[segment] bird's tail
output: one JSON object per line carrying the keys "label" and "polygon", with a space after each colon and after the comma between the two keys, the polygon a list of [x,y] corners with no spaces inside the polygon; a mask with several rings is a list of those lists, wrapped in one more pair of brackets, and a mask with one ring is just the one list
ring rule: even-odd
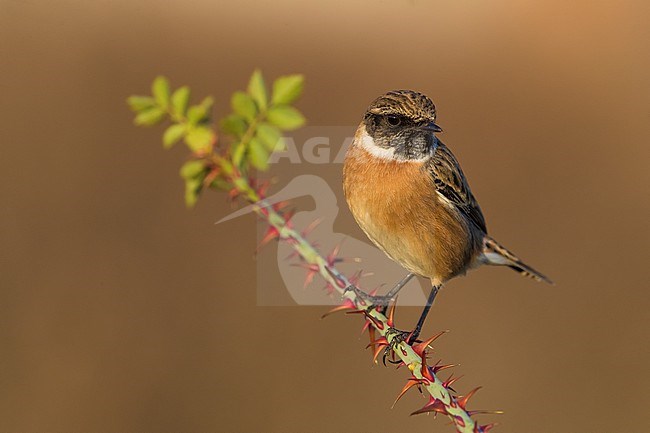
{"label": "bird's tail", "polygon": [[518,257],[500,244],[495,240],[487,236],[484,239],[483,255],[486,259],[486,263],[492,265],[498,265],[507,266],[523,275],[534,279],[537,281],[543,281],[554,286],[554,282],[547,277],[521,261]]}

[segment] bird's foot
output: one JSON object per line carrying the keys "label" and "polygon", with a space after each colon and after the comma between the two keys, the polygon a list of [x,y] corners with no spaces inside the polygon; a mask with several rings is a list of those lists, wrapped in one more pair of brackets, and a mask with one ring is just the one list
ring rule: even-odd
{"label": "bird's foot", "polygon": [[416,274],[410,273],[400,280],[386,295],[372,295],[365,292],[353,285],[348,286],[345,290],[345,292],[350,291],[354,291],[356,295],[372,306],[370,307],[384,312],[390,303],[395,300],[398,293]]}
{"label": "bird's foot", "polygon": [[354,285],[349,285],[345,290],[345,292],[349,291],[353,291],[358,297],[362,299],[372,307],[370,308],[381,309],[385,309],[395,298],[395,296],[385,295],[387,296],[377,295],[372,295],[365,292]]}
{"label": "bird's foot", "polygon": [[383,364],[386,365],[386,360],[393,364],[398,364],[402,361],[395,361],[393,355],[395,352],[395,348],[404,342],[409,345],[421,341],[417,339],[419,332],[416,335],[416,331],[402,331],[392,327],[387,329],[385,336],[389,342],[383,353],[382,360]]}
{"label": "bird's foot", "polygon": [[418,330],[407,331],[399,330],[395,328],[388,328],[385,335],[388,340],[389,340],[391,345],[395,346],[405,342],[409,345],[416,343],[421,341],[418,340],[419,334]]}

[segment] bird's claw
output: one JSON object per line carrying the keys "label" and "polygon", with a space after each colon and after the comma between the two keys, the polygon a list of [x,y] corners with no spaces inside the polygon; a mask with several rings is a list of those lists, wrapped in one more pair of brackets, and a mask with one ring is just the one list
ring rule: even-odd
{"label": "bird's claw", "polygon": [[[404,331],[392,327],[387,329],[386,333],[386,337],[390,342],[390,344],[394,346],[398,345],[403,342],[405,342],[409,345],[418,341],[417,338],[418,336],[414,334],[414,331]],[[392,339],[390,338],[392,335]]]}
{"label": "bird's claw", "polygon": [[386,360],[392,364],[398,364],[402,361],[397,361],[393,359],[393,355],[397,346],[404,342],[409,345],[419,341],[413,331],[402,331],[392,327],[387,329],[385,336],[389,342],[388,346],[384,350],[382,358],[383,365],[386,365]]}
{"label": "bird's claw", "polygon": [[349,291],[353,291],[357,296],[365,301],[372,306],[369,308],[386,308],[395,297],[393,296],[370,295],[357,287],[353,285],[349,285],[349,286],[345,288],[344,293]]}

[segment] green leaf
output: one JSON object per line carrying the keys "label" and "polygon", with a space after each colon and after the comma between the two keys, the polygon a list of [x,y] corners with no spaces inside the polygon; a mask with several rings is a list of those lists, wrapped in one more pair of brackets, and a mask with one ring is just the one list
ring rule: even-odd
{"label": "green leaf", "polygon": [[195,125],[205,122],[209,119],[209,113],[213,104],[213,98],[207,96],[200,104],[189,107],[187,114],[187,119],[190,124]]}
{"label": "green leaf", "polygon": [[185,125],[181,124],[175,124],[168,127],[165,131],[163,135],[163,145],[166,149],[170,148],[180,140],[185,134],[186,129]]}
{"label": "green leaf", "polygon": [[267,107],[267,94],[265,84],[260,70],[256,69],[252,75],[248,87],[248,92],[257,105],[260,111],[265,111]]}
{"label": "green leaf", "polygon": [[293,107],[284,105],[271,107],[268,112],[267,116],[270,123],[284,130],[293,130],[302,126],[305,122],[305,118],[298,110]]}
{"label": "green leaf", "polygon": [[249,150],[248,154],[249,160],[253,167],[264,171],[268,169],[268,161],[269,153],[261,142],[255,138],[252,138],[249,143]]}
{"label": "green leaf", "polygon": [[185,202],[187,207],[189,208],[193,207],[196,203],[198,199],[200,193],[202,189],[203,183],[202,179],[187,179],[185,183]]}
{"label": "green leaf", "polygon": [[284,149],[284,142],[282,138],[280,130],[278,128],[267,123],[260,123],[257,127],[257,137],[264,146],[270,151],[279,151]]}
{"label": "green leaf", "polygon": [[205,163],[201,160],[191,160],[184,163],[180,170],[180,176],[185,179],[192,179],[197,177],[206,171]]}
{"label": "green leaf", "polygon": [[214,132],[210,129],[206,127],[199,126],[193,128],[188,131],[185,137],[185,141],[189,148],[194,152],[210,150],[215,138]]}
{"label": "green leaf", "polygon": [[155,106],[155,99],[151,97],[145,96],[137,96],[133,95],[135,96],[130,96],[127,100],[128,105],[130,106],[131,110],[136,111],[142,111],[151,108]]}
{"label": "green leaf", "polygon": [[251,97],[251,96],[243,92],[239,91],[233,94],[231,101],[232,108],[235,113],[241,116],[245,119],[250,122],[256,117],[257,113],[257,109],[255,103]]}
{"label": "green leaf", "polygon": [[172,109],[177,116],[182,117],[186,115],[190,94],[190,89],[186,86],[182,86],[175,91],[171,97]]}
{"label": "green leaf", "polygon": [[207,168],[203,160],[189,160],[181,167],[180,172],[181,177],[185,180],[185,200],[188,207],[194,206],[203,187],[203,183],[207,173]]}
{"label": "green leaf", "polygon": [[304,75],[295,74],[295,75],[282,76],[275,80],[273,86],[272,105],[278,105],[290,104],[293,102],[301,95],[304,85]]}
{"label": "green leaf", "polygon": [[187,119],[190,124],[195,125],[199,123],[205,119],[207,114],[204,108],[200,105],[195,105],[188,108],[187,114]]}
{"label": "green leaf", "polygon": [[229,190],[233,187],[232,184],[221,178],[218,177],[214,179],[214,180],[210,185],[211,187],[223,190]]}
{"label": "green leaf", "polygon": [[204,109],[207,112],[205,113],[209,113],[214,103],[214,99],[212,97],[208,96],[209,97],[205,97],[200,104]]}
{"label": "green leaf", "polygon": [[166,112],[162,108],[158,107],[153,107],[146,110],[142,111],[136,116],[134,121],[136,125],[140,125],[149,126],[159,123],[166,116]]}
{"label": "green leaf", "polygon": [[152,93],[158,105],[166,109],[169,105],[170,97],[170,89],[168,80],[164,76],[159,76],[153,81],[152,88]]}
{"label": "green leaf", "polygon": [[243,118],[239,115],[231,114],[221,120],[220,125],[221,129],[227,134],[231,135],[238,138],[242,136],[246,130],[246,124]]}
{"label": "green leaf", "polygon": [[233,145],[232,150],[232,160],[233,164],[237,167],[241,167],[246,150],[246,146],[242,142],[238,142]]}

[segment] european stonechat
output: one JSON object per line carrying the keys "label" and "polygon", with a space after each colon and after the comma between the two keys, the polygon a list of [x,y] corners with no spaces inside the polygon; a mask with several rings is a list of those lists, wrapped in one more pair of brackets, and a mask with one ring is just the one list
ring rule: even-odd
{"label": "european stonechat", "polygon": [[355,219],[370,240],[392,259],[409,271],[409,275],[386,296],[392,297],[414,274],[430,279],[432,288],[423,312],[410,338],[411,342],[417,338],[439,288],[449,280],[481,265],[507,266],[526,276],[552,284],[551,280],[529,266],[488,235],[484,216],[454,155],[434,134],[443,131],[436,123],[436,109],[432,100],[423,94],[408,90],[390,91],[376,99],[368,108],[356,132],[354,140],[346,155],[343,172],[343,184],[346,200]]}

